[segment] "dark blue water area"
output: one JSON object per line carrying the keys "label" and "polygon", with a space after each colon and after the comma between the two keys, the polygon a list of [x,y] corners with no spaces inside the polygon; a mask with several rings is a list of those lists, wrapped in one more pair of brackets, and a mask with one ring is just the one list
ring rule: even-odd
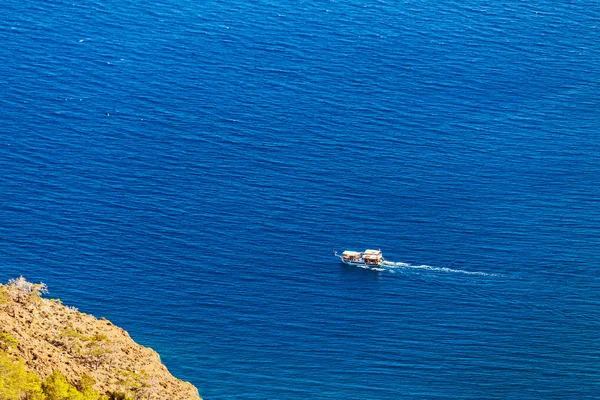
{"label": "dark blue water area", "polygon": [[[0,148],[0,275],[2,282],[19,275],[49,284],[51,296],[125,328],[135,340],[158,351],[171,373],[196,385],[205,399],[482,399],[594,399],[600,390],[600,139],[600,44],[600,2],[371,1],[257,1],[113,1],[78,3],[59,1],[4,1],[0,38],[1,121]],[[378,270],[343,267],[331,252],[380,247],[387,259],[398,262]]]}

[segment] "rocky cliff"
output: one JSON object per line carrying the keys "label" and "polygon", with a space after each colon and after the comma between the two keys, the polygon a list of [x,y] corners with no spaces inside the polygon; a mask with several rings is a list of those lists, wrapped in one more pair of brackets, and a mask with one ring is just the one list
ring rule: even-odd
{"label": "rocky cliff", "polygon": [[191,384],[177,379],[171,375],[156,352],[133,341],[127,332],[103,318],[99,319],[62,304],[59,300],[44,298],[40,295],[47,291],[44,284],[33,284],[20,277],[0,286],[0,346],[3,352],[9,353],[15,360],[22,359],[28,371],[37,374],[41,382],[55,371],[59,372],[74,386],[84,378],[92,383],[100,398],[120,398],[158,400],[200,400],[197,389]]}

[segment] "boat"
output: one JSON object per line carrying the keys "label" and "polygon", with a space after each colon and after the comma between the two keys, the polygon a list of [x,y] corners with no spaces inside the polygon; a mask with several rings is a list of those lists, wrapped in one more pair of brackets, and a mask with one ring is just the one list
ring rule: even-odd
{"label": "boat", "polygon": [[341,262],[346,265],[362,267],[371,267],[382,266],[386,264],[386,262],[382,254],[381,250],[368,249],[362,252],[346,250],[340,255],[336,252],[334,252],[334,255],[340,258]]}

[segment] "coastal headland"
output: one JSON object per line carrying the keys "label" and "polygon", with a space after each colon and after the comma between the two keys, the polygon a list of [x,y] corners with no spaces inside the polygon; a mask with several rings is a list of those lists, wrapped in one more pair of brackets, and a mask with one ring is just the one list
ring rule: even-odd
{"label": "coastal headland", "polygon": [[63,305],[60,300],[41,297],[48,291],[45,283],[35,284],[20,277],[0,286],[0,399],[39,399],[110,400],[114,399],[127,400],[141,399],[154,400],[200,400],[198,390],[191,384],[175,378],[162,363],[157,352],[135,342],[125,330],[114,325],[108,320],[80,312],[74,307]]}

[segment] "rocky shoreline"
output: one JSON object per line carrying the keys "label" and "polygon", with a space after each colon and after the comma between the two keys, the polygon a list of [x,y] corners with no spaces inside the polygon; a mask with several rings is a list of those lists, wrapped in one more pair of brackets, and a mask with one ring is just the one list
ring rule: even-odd
{"label": "rocky shoreline", "polygon": [[48,290],[44,284],[32,284],[21,277],[10,281],[5,285],[0,285],[0,331],[2,352],[10,356],[16,362],[22,361],[29,372],[37,375],[42,383],[56,371],[75,387],[83,378],[92,382],[91,386],[98,395],[97,399],[121,398],[130,399],[165,400],[200,400],[197,389],[191,384],[175,378],[161,362],[160,357],[154,350],[137,344],[126,331],[103,318],[99,319],[62,304],[60,300],[41,297]]}

